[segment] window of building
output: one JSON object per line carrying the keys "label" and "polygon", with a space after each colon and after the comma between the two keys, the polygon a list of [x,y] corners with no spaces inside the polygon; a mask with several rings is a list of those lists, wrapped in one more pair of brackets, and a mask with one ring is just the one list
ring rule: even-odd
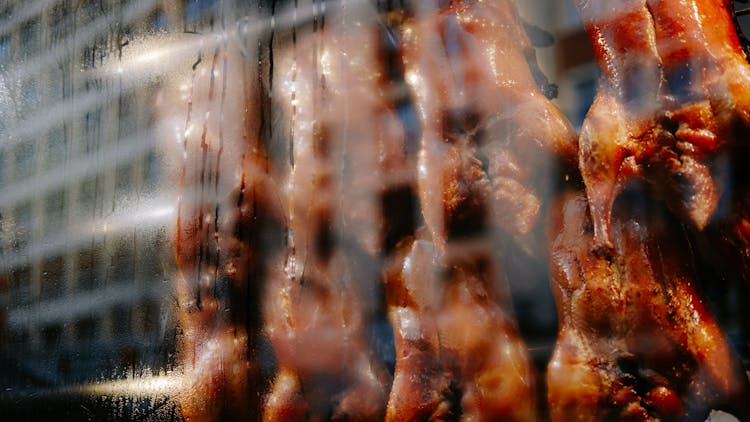
{"label": "window of building", "polygon": [[157,302],[149,300],[144,303],[140,306],[141,321],[140,332],[143,334],[152,334],[158,331],[160,319],[160,314],[159,305]]}
{"label": "window of building", "polygon": [[562,13],[558,14],[558,30],[564,31],[575,30],[579,30],[581,27],[581,22],[575,6],[572,0],[565,0],[559,3],[562,7]]}
{"label": "window of building", "polygon": [[45,101],[50,105],[53,105],[63,100],[64,96],[64,72],[61,66],[50,69],[49,75],[49,79],[46,86],[46,97]]}
{"label": "window of building", "polygon": [[81,142],[79,151],[86,153],[92,152],[98,144],[100,135],[100,128],[102,124],[102,113],[100,108],[87,113],[84,118],[84,127],[85,135],[83,138],[84,142]]}
{"label": "window of building", "polygon": [[29,304],[32,300],[32,269],[29,265],[21,267],[15,268],[11,270],[9,275],[10,295],[10,299],[12,304],[16,305]]}
{"label": "window of building", "polygon": [[159,158],[156,151],[152,149],[148,153],[145,158],[144,169],[144,184],[146,188],[153,188],[157,185],[161,164]]}
{"label": "window of building", "polygon": [[100,329],[100,325],[98,320],[92,316],[87,318],[83,319],[76,322],[74,327],[75,335],[75,339],[78,341],[90,341],[96,339]]}
{"label": "window of building", "polygon": [[5,159],[6,155],[4,151],[0,151],[0,185],[4,186],[5,178],[6,165],[6,161]]}
{"label": "window of building", "polygon": [[573,91],[573,109],[570,117],[571,123],[579,129],[591,105],[596,94],[598,79],[598,73],[596,67],[592,64],[582,66],[573,73],[574,77],[570,78]]}
{"label": "window of building", "polygon": [[80,201],[79,206],[82,211],[90,211],[94,210],[101,195],[101,180],[96,176],[88,178],[81,184],[80,191]]}
{"label": "window of building", "polygon": [[32,235],[31,230],[32,230],[33,210],[31,202],[26,202],[16,207],[13,212],[13,218],[15,225],[14,236],[15,240],[14,245],[17,250],[25,249],[28,244],[29,239]]}
{"label": "window of building", "polygon": [[40,31],[40,26],[38,20],[29,20],[21,26],[20,37],[20,45],[19,52],[24,57],[30,57],[40,53],[39,37]]}
{"label": "window of building", "polygon": [[77,257],[77,284],[79,289],[84,290],[92,290],[98,285],[99,273],[99,254],[95,248],[80,250]]}
{"label": "window of building", "polygon": [[7,64],[10,59],[10,39],[8,36],[0,37],[0,65]]}
{"label": "window of building", "polygon": [[48,194],[45,200],[45,213],[44,217],[45,225],[45,230],[47,233],[58,231],[64,224],[66,209],[66,204],[65,191],[61,189]]}
{"label": "window of building", "polygon": [[23,349],[29,346],[30,340],[30,335],[28,329],[24,328],[15,328],[9,330],[8,340],[14,350]]}
{"label": "window of building", "polygon": [[157,9],[151,17],[151,29],[155,32],[166,32],[168,28],[168,19],[166,13],[161,9]]}
{"label": "window of building", "polygon": [[46,147],[44,165],[44,169],[51,169],[62,165],[65,161],[67,150],[67,142],[64,127],[60,126],[49,132],[46,143]]}
{"label": "window of building", "polygon": [[80,3],[79,10],[79,15],[81,19],[82,23],[86,23],[95,19],[99,16],[101,16],[105,13],[103,1],[101,0],[85,0]]}
{"label": "window of building", "polygon": [[41,336],[42,342],[44,347],[50,349],[58,347],[62,339],[62,333],[63,331],[61,325],[55,324],[42,328],[41,332]]}
{"label": "window of building", "polygon": [[161,253],[152,253],[153,249],[158,251],[163,250],[164,246],[160,235],[157,235],[152,238],[149,238],[145,241],[141,241],[139,249],[141,253],[139,254],[138,265],[139,274],[138,277],[139,280],[161,280],[164,272]]}
{"label": "window of building", "polygon": [[119,102],[119,129],[120,139],[122,139],[133,134],[136,130],[136,99],[135,94],[131,93],[126,95],[121,95]]}
{"label": "window of building", "polygon": [[116,187],[115,185],[116,192],[115,192],[118,197],[121,197],[125,195],[131,190],[133,189],[133,163],[126,163],[118,167],[116,171]]}
{"label": "window of building", "polygon": [[63,257],[54,257],[43,262],[40,283],[40,296],[44,299],[60,297],[65,289],[65,261]]}
{"label": "window of building", "polygon": [[126,339],[132,336],[132,314],[131,309],[125,306],[116,306],[111,311],[111,315],[113,335],[123,339]]}
{"label": "window of building", "polygon": [[135,276],[135,253],[132,242],[124,238],[118,241],[112,255],[109,268],[110,270],[110,278],[116,282],[129,283],[133,283]]}
{"label": "window of building", "polygon": [[56,42],[66,37],[71,31],[71,24],[72,20],[71,9],[71,0],[58,0],[58,3],[52,8],[52,12],[50,14],[50,35],[51,41]]}
{"label": "window of building", "polygon": [[39,106],[39,90],[38,81],[35,79],[27,79],[21,85],[20,99],[18,103],[18,111],[22,119],[27,119],[35,112],[36,112]]}
{"label": "window of building", "polygon": [[185,0],[183,5],[184,19],[186,26],[194,25],[204,20],[214,12],[218,3],[218,0]]}
{"label": "window of building", "polygon": [[34,143],[29,141],[30,142],[23,142],[16,146],[14,150],[15,166],[15,175],[14,179],[21,181],[24,179],[28,178],[35,173],[36,167],[36,162],[35,147]]}

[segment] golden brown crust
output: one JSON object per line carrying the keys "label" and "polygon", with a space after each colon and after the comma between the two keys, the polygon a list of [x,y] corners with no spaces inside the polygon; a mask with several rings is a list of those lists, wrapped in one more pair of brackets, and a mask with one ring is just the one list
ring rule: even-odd
{"label": "golden brown crust", "polygon": [[737,127],[748,128],[750,101],[750,69],[736,35],[727,2],[718,0],[619,0],[615,2],[579,0],[577,5],[593,44],[596,57],[602,72],[596,98],[583,124],[580,139],[579,164],[586,187],[595,228],[595,249],[607,253],[613,246],[609,232],[611,209],[617,195],[633,176],[643,176],[659,187],[676,213],[701,230],[708,224],[718,204],[723,181],[718,179],[712,165],[717,153],[734,143]]}
{"label": "golden brown crust", "polygon": [[664,211],[639,209],[636,205],[618,204],[613,217],[612,230],[614,249],[609,259],[592,254],[593,234],[585,198],[581,194],[567,193],[557,203],[549,228],[552,284],[558,306],[560,329],[557,345],[548,367],[547,381],[552,418],[557,421],[600,420],[612,417],[634,420],[677,420],[705,418],[711,409],[724,407],[740,412],[744,411],[742,399],[748,391],[747,380],[720,329],[702,304],[694,288],[692,258],[679,228],[665,220]]}

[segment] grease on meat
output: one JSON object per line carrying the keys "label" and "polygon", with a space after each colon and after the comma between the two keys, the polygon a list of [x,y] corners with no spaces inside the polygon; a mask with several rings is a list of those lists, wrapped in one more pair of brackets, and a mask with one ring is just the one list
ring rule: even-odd
{"label": "grease on meat", "polygon": [[545,194],[545,169],[555,156],[572,161],[577,153],[575,134],[566,119],[542,93],[536,83],[531,69],[536,67],[534,52],[511,0],[494,1],[455,1],[437,9],[428,6],[419,10],[414,18],[403,26],[403,58],[407,82],[415,92],[415,102],[423,126],[419,160],[419,194],[426,223],[436,244],[442,248],[449,239],[473,235],[488,227],[499,227],[517,238],[527,235],[535,226]]}
{"label": "grease on meat", "polygon": [[717,206],[723,182],[715,175],[713,160],[734,142],[743,140],[737,131],[745,133],[750,122],[750,69],[739,43],[731,17],[729,0],[577,0],[577,6],[593,45],[596,58],[602,71],[595,100],[584,121],[580,138],[579,164],[585,183],[595,231],[595,249],[607,253],[613,246],[609,232],[611,209],[617,195],[633,176],[642,176],[653,181],[669,201],[674,211],[701,230],[708,224]]}
{"label": "grease on meat", "polygon": [[747,406],[743,401],[748,392],[747,378],[717,324],[708,313],[694,289],[692,257],[679,227],[667,221],[664,211],[635,205],[616,207],[612,223],[613,251],[610,260],[592,253],[593,231],[584,195],[569,193],[563,195],[555,207],[549,228],[550,240],[551,274],[560,324],[558,340],[548,368],[548,394],[552,419],[556,421],[590,421],[611,419],[646,421],[667,420],[704,420],[712,408],[728,409],[741,417],[747,417]]}
{"label": "grease on meat", "polygon": [[[377,34],[371,28],[349,33],[327,30],[314,33],[295,45],[279,63],[277,80],[282,85],[278,97],[290,122],[291,157],[285,186],[287,201],[286,219],[288,228],[286,249],[274,259],[266,283],[263,303],[264,331],[273,346],[279,368],[265,402],[263,419],[267,421],[298,419],[375,421],[384,418],[388,376],[368,350],[367,328],[373,313],[372,295],[377,279],[369,276],[366,269],[352,263],[340,242],[341,218],[348,212],[340,200],[343,187],[340,158],[344,157],[347,147],[357,147],[356,142],[370,142],[373,136],[364,132],[361,121],[377,117],[377,79],[375,61]],[[372,245],[373,229],[356,232],[365,245]],[[348,119],[350,112],[359,112],[365,115]],[[376,224],[365,215],[364,224]],[[356,137],[362,134],[369,135],[361,139]]]}
{"label": "grease on meat", "polygon": [[387,421],[438,420],[489,421],[497,420],[522,421],[536,421],[536,409],[534,372],[524,344],[517,332],[513,322],[501,308],[502,299],[498,293],[498,276],[490,245],[482,240],[447,244],[446,256],[441,256],[432,242],[407,238],[402,241],[385,274],[388,316],[393,326],[396,344],[396,370],[388,404]]}
{"label": "grease on meat", "polygon": [[256,393],[261,387],[256,349],[257,333],[255,319],[258,277],[267,245],[261,245],[239,227],[269,224],[278,216],[281,208],[270,171],[264,164],[263,149],[257,138],[260,123],[256,113],[257,87],[237,46],[237,40],[230,38],[195,63],[191,74],[169,85],[161,94],[157,105],[168,156],[174,160],[180,182],[175,247],[177,270],[175,285],[179,322],[183,333],[177,348],[186,378],[185,389],[178,395],[183,416],[195,420],[237,419],[245,420],[258,414],[260,406]]}

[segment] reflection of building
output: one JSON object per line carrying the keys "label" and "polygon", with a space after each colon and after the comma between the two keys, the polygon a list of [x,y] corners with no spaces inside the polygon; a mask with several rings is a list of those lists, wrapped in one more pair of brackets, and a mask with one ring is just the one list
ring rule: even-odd
{"label": "reflection of building", "polygon": [[551,33],[555,39],[553,48],[537,49],[541,65],[552,81],[559,86],[558,105],[576,127],[579,127],[594,97],[598,75],[598,71],[588,37],[583,30],[572,0],[556,1],[535,0],[527,2],[518,2],[525,17]]}
{"label": "reflection of building", "polygon": [[7,1],[0,13],[0,85],[0,122],[0,212],[3,221],[0,236],[0,270],[7,278],[7,288],[0,297],[6,312],[8,354],[10,362],[42,382],[65,383],[79,379],[113,375],[116,367],[139,361],[147,365],[156,365],[159,353],[166,353],[165,340],[171,338],[162,322],[171,285],[166,272],[170,256],[165,227],[172,215],[158,184],[163,165],[152,133],[155,81],[131,82],[135,78],[101,71],[122,58],[139,37],[170,31],[194,30],[202,16],[213,12],[217,1],[198,0],[172,1],[56,0],[40,11],[33,2]]}

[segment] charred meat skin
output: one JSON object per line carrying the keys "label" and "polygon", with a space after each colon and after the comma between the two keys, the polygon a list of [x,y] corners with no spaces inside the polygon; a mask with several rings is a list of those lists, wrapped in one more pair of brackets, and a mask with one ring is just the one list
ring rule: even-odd
{"label": "charred meat skin", "polygon": [[396,369],[385,421],[438,420],[489,420],[536,421],[534,374],[526,349],[511,320],[501,309],[494,264],[488,243],[481,241],[464,244],[448,243],[446,256],[440,257],[432,241],[406,239],[400,243],[385,275],[388,316],[393,326],[396,343]]}
{"label": "charred meat skin", "polygon": [[575,193],[565,193],[555,206],[549,227],[550,241],[551,275],[560,323],[559,336],[547,373],[549,401],[552,419],[556,421],[606,420],[610,418],[625,420],[703,420],[712,408],[728,409],[742,418],[747,416],[746,404],[742,403],[748,392],[747,379],[718,326],[703,306],[694,289],[692,259],[679,227],[667,222],[662,212],[618,204],[613,215],[612,232],[614,249],[610,260],[592,253],[590,246],[594,236],[585,196]]}
{"label": "charred meat skin", "polygon": [[593,45],[596,58],[602,71],[595,100],[583,124],[580,137],[579,166],[585,182],[595,231],[595,249],[607,253],[613,246],[609,231],[612,205],[620,191],[633,176],[641,176],[653,181],[672,204],[672,210],[701,230],[708,224],[717,206],[723,181],[717,179],[712,167],[714,158],[737,140],[738,127],[745,133],[750,121],[748,111],[750,104],[750,70],[738,40],[731,17],[729,2],[724,0],[620,0],[616,1],[578,0],[576,4]]}
{"label": "charred meat skin", "polygon": [[415,94],[415,102],[422,125],[418,178],[420,199],[426,223],[436,244],[442,248],[448,240],[473,235],[486,228],[498,227],[519,238],[528,234],[536,224],[544,196],[545,173],[531,170],[542,168],[556,156],[573,161],[577,153],[576,136],[569,123],[540,90],[535,81],[532,68],[536,68],[534,53],[512,1],[454,1],[439,9],[428,6],[417,10],[415,17],[402,27],[405,79]]}

